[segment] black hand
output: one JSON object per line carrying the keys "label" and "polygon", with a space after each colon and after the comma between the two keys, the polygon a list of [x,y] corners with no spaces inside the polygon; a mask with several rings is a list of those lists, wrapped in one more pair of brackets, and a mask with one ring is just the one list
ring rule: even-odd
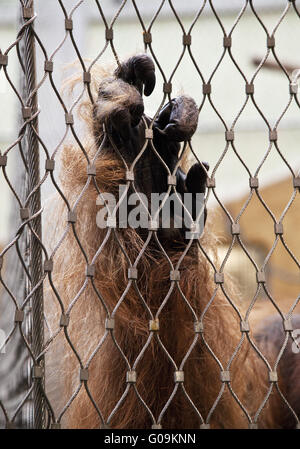
{"label": "black hand", "polygon": [[126,82],[135,86],[142,96],[143,90],[143,84],[144,86],[144,93],[147,97],[151,94],[154,89],[156,80],[155,73],[155,68],[154,64],[152,60],[147,54],[143,54],[132,57],[123,63],[121,65],[115,72],[115,75],[120,78]]}

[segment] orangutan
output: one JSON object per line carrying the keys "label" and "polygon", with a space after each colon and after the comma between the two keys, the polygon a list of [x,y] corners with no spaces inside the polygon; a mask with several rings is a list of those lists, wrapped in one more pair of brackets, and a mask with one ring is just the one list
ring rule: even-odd
{"label": "orangutan", "polygon": [[[209,168],[208,162],[196,163],[186,172],[181,142],[189,142],[197,128],[198,109],[194,100],[185,94],[170,100],[152,120],[144,112],[143,95],[150,96],[155,86],[155,67],[150,57],[143,54],[131,57],[114,71],[95,70],[90,88],[96,100],[93,105],[88,98],[82,102],[80,112],[87,127],[84,146],[75,143],[64,146],[60,161],[60,194],[49,202],[48,246],[54,248],[45,311],[52,333],[46,358],[46,392],[53,409],[53,419],[70,428],[145,428],[158,427],[174,429],[263,427],[268,428],[294,428],[298,422],[281,396],[281,390],[298,415],[300,410],[299,393],[287,380],[287,375],[298,383],[300,366],[288,345],[277,370],[272,368],[285,337],[282,318],[273,319],[253,334],[243,317],[237,289],[229,278],[218,271],[216,253],[218,242],[210,230],[213,217],[207,216],[205,201],[199,215],[196,208],[197,194],[205,194]],[[123,201],[132,193],[143,195],[151,204],[151,193],[176,192],[182,196],[191,193],[190,225],[177,228],[173,220],[169,228],[162,227],[160,215],[156,220],[150,215],[148,229],[121,226],[117,211]],[[117,198],[120,186],[126,187],[126,194],[114,211],[108,209],[103,194],[108,193]],[[201,216],[204,227],[196,238],[188,238],[187,233]],[[97,213],[105,209],[107,227],[97,226]],[[300,326],[300,320],[295,318],[294,324]]]}

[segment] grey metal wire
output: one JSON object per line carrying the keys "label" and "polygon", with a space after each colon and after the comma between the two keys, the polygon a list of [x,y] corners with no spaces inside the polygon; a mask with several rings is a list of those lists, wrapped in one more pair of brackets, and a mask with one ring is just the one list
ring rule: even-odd
{"label": "grey metal wire", "polygon": [[[29,206],[29,210],[31,216],[41,209],[41,191],[35,187],[40,183],[40,165],[38,133],[38,118],[35,117],[27,128],[27,132],[24,151],[29,169],[28,174],[28,196],[31,195],[25,207]],[[26,107],[30,108],[31,113],[35,114],[38,108],[37,97],[36,64],[36,56],[34,32],[34,21],[31,25],[25,29],[24,38],[24,61],[26,85]],[[31,298],[32,310],[32,348],[35,360],[34,365],[39,367],[44,371],[44,361],[43,357],[39,358],[44,342],[44,331],[43,288],[41,284]],[[30,289],[33,289],[39,282],[42,276],[43,272],[42,250],[40,242],[42,240],[41,217],[39,214],[31,223],[33,231],[30,238],[30,258],[31,280]],[[43,386],[43,378],[34,378],[33,385],[34,417],[33,428],[43,428],[45,423]],[[34,8],[34,0],[24,0],[24,8]],[[30,193],[34,190],[34,194]]]}

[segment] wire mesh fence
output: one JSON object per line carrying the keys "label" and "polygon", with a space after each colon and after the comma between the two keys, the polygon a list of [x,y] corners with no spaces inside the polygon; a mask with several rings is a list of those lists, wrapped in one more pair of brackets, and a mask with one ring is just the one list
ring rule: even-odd
{"label": "wire mesh fence", "polygon": [[[207,428],[212,427],[299,427],[299,398],[295,376],[299,369],[297,339],[299,294],[295,295],[284,312],[270,286],[267,274],[273,256],[280,245],[299,276],[299,247],[291,247],[284,225],[299,202],[300,170],[279,145],[282,121],[293,106],[299,114],[298,71],[287,68],[277,50],[280,25],[292,15],[300,20],[299,6],[295,0],[285,1],[272,29],[266,26],[254,0],[237,1],[238,14],[226,30],[218,1],[208,0],[192,2],[194,18],[188,24],[182,17],[182,2],[163,0],[152,7],[153,18],[146,24],[142,2],[126,0],[113,3],[114,13],[107,14],[102,1],[57,1],[53,33],[58,25],[64,27],[61,41],[51,50],[43,37],[37,0],[20,0],[18,30],[14,42],[0,52],[0,68],[18,104],[19,123],[17,137],[0,154],[2,176],[9,188],[12,206],[9,227],[14,233],[0,253],[1,314],[2,342],[0,421],[2,426],[44,428],[77,427]],[[192,137],[193,114],[185,109],[194,107],[191,99],[182,95],[174,99],[173,86],[182,66],[197,79],[197,120],[201,121],[208,109],[217,119],[224,141],[211,168],[199,159],[211,157],[195,147]],[[115,31],[127,10],[140,33],[134,39],[142,39],[145,54],[152,58],[157,73],[156,104],[151,118],[138,112],[143,92],[148,96],[153,89],[153,74],[139,66],[142,57],[125,64],[115,43]],[[273,67],[282,73],[286,90],[284,106],[277,110],[274,125],[257,101],[256,87],[261,71],[270,65],[270,55],[274,60]],[[266,43],[250,77],[233,51],[236,34],[247,13],[255,20]],[[289,188],[284,206],[278,215],[273,211],[261,192],[260,176],[270,157],[275,152],[288,175]],[[218,188],[227,154],[234,154],[243,169],[248,191],[235,217],[229,211]],[[268,232],[272,243],[259,262],[243,238],[244,217],[255,199],[272,225]],[[237,112],[228,118],[214,99],[215,80],[226,57],[237,73],[245,91],[237,94],[240,105]],[[258,150],[258,163],[250,168],[245,153],[239,149],[238,126],[249,105],[255,110],[267,143]],[[163,11],[167,11],[181,39],[181,50],[170,73],[164,71],[164,63],[157,55],[156,25]],[[220,37],[214,66],[209,72],[194,51],[193,43],[197,36],[197,24],[205,14],[218,25]],[[92,9],[105,34],[99,40],[97,56],[89,60],[82,55],[81,42],[76,39],[76,17]],[[244,309],[239,305],[239,282],[232,282],[226,268],[236,248],[248,259],[256,289]],[[219,262],[215,254],[218,243],[211,237],[209,217],[202,235],[195,231],[212,199],[219,208],[229,230],[228,246]],[[160,213],[172,194],[190,219],[190,239],[182,238],[182,234],[161,231]],[[122,225],[119,214],[129,194],[135,194],[139,205],[138,213],[146,218],[147,226],[142,232]],[[66,86],[72,94],[68,97],[62,93],[57,81],[56,60],[67,44],[77,60]],[[252,328],[251,317],[262,293],[277,318],[265,332]],[[54,146],[46,142],[47,125],[39,126],[48,100],[55,102],[54,129],[59,126],[62,132]],[[180,195],[183,191],[206,194],[196,217],[185,205]],[[186,176],[179,168],[187,158],[197,163],[198,190],[188,189],[189,171]],[[153,217],[145,202],[154,191],[167,193]],[[16,56],[21,82],[17,85],[10,71],[10,62]],[[132,106],[129,121],[138,134],[135,140],[126,136],[128,110]],[[124,188],[112,208],[104,194],[117,194],[120,186]],[[106,211],[106,227],[102,230],[97,221],[99,210]],[[46,86],[47,100],[40,106],[37,98]],[[259,233],[261,224],[258,216],[254,232]],[[108,54],[112,66],[103,69]],[[53,195],[46,200],[45,185]],[[159,183],[166,189],[154,190]]]}

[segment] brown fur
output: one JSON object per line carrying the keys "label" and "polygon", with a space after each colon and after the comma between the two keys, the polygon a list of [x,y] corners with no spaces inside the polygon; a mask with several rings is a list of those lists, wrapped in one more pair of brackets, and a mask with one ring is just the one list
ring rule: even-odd
{"label": "brown fur", "polygon": [[[213,428],[248,428],[248,420],[237,401],[242,402],[252,419],[268,390],[268,371],[244,335],[240,349],[231,364],[227,366],[242,337],[239,318],[220,287],[214,283],[214,270],[203,251],[193,245],[180,264],[181,281],[172,285],[173,289],[159,316],[160,332],[149,332],[149,320],[153,318],[170,290],[170,260],[174,268],[182,254],[176,250],[168,249],[169,261],[162,252],[148,247],[137,264],[139,277],[136,283],[127,279],[127,268],[135,262],[145,244],[136,231],[131,228],[112,231],[95,262],[95,277],[91,279],[85,275],[87,262],[78,242],[82,245],[89,264],[106,237],[108,231],[99,229],[96,224],[96,214],[100,207],[95,205],[98,192],[91,178],[76,207],[77,221],[73,226],[69,224],[64,239],[53,257],[54,267],[52,278],[57,296],[50,285],[46,298],[46,314],[53,334],[59,332],[50,342],[46,360],[47,393],[53,407],[55,416],[67,428],[97,428],[106,423],[113,428],[149,428],[159,417],[174,389],[174,371],[183,369],[185,376],[184,384],[179,384],[175,395],[160,420],[163,428],[199,428],[202,421],[195,407]],[[64,146],[61,157],[61,189],[72,208],[87,182],[87,160],[78,146],[71,144]],[[95,161],[96,173],[95,181],[101,192],[116,192],[119,184],[125,184],[125,168],[117,155],[108,148],[102,150]],[[66,226],[66,204],[58,196],[48,202],[48,246],[54,249]],[[88,126],[85,149],[91,161],[97,150],[92,135],[92,108],[88,100],[81,105],[81,114]],[[273,403],[278,398],[274,393],[261,414],[260,427],[280,427]],[[100,348],[88,362],[105,332],[105,318],[111,314],[129,284],[128,291],[115,313],[115,331],[109,331]],[[216,239],[209,234],[209,222],[200,243],[202,247],[217,265],[213,252],[217,245]],[[142,350],[142,355],[136,364],[137,381],[135,386],[126,384],[126,372],[132,368]],[[238,296],[230,280],[226,278],[224,290],[239,308]],[[203,318],[204,334],[194,334],[195,317],[200,319],[208,303],[213,299]],[[231,372],[231,383],[221,384],[219,363]],[[58,325],[63,308],[71,318],[66,329]],[[79,381],[79,367],[89,369],[89,381]],[[213,413],[208,415],[222,388],[224,392]],[[181,365],[194,339],[197,340],[187,360]],[[111,414],[127,387],[128,392],[113,414]],[[85,287],[74,303],[69,307],[85,282]],[[100,77],[96,78],[94,89],[98,86]],[[74,400],[64,409],[70,398]],[[58,296],[63,303],[59,306]],[[145,342],[149,343],[143,352]],[[219,362],[212,356],[212,350]],[[80,385],[80,391],[73,397]],[[98,132],[102,129],[99,121]],[[234,392],[235,400],[229,388]]]}

